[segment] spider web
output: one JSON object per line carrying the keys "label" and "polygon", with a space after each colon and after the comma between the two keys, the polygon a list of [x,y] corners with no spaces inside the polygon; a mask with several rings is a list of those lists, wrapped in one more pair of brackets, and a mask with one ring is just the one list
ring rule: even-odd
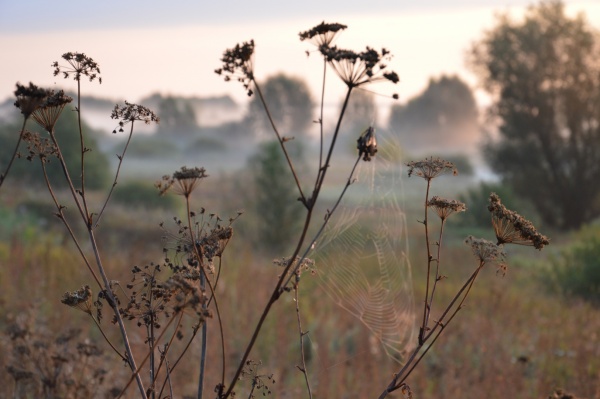
{"label": "spider web", "polygon": [[315,267],[325,290],[335,303],[358,319],[380,343],[388,356],[400,363],[413,342],[414,326],[413,299],[411,269],[408,257],[408,245],[405,215],[397,198],[402,190],[400,177],[401,171],[400,163],[396,161],[399,146],[392,140],[378,135],[379,151],[371,162],[361,162],[354,181],[342,202],[331,218],[321,238],[315,245]]}

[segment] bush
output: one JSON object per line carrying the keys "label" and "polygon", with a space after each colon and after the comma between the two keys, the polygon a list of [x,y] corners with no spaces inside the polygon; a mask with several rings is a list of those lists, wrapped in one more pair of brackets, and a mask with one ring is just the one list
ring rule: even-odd
{"label": "bush", "polygon": [[160,196],[157,189],[152,185],[148,183],[137,181],[132,181],[117,185],[113,195],[114,201],[123,205],[131,207],[143,207],[149,209],[163,209],[172,210],[176,208],[178,204],[175,196]]}
{"label": "bush", "polygon": [[561,252],[559,257],[553,260],[551,269],[546,276],[546,282],[550,284],[553,288],[558,290],[569,296],[576,296],[596,303],[600,302],[600,227],[599,225],[585,227],[577,233],[573,244]]}

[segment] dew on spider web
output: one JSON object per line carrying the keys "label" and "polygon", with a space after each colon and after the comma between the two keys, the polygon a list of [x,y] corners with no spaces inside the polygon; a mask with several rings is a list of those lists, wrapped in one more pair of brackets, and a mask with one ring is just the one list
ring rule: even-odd
{"label": "dew on spider web", "polygon": [[399,201],[402,194],[401,177],[401,164],[398,160],[398,147],[396,141],[379,135],[379,152],[371,162],[361,162],[355,175],[356,179],[349,189],[340,206],[332,216],[325,231],[314,247],[315,268],[323,289],[337,305],[353,315],[370,332],[372,340],[376,341],[390,358],[402,363],[405,354],[413,344],[414,316],[411,269],[408,257],[408,246],[405,215]]}

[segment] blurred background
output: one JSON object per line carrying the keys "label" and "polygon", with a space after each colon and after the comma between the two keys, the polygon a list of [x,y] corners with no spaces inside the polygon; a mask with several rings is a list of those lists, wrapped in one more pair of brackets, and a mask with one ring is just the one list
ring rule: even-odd
{"label": "blurred background", "polygon": [[[193,202],[226,218],[245,212],[234,224],[235,234],[225,260],[222,306],[237,310],[224,320],[229,332],[248,331],[254,325],[278,270],[270,260],[287,254],[299,231],[303,208],[257,97],[249,97],[238,82],[226,82],[214,72],[225,49],[254,38],[255,43],[254,70],[282,134],[295,139],[287,144],[304,185],[313,183],[319,147],[318,124],[323,67],[320,54],[297,35],[323,21],[349,25],[334,43],[359,51],[368,46],[388,49],[394,55],[388,66],[400,76],[399,84],[378,83],[353,91],[320,210],[323,215],[343,188],[356,153],[356,140],[369,125],[378,130],[381,154],[359,172],[362,185],[347,196],[345,209],[360,209],[366,197],[376,196],[381,170],[404,214],[397,222],[408,263],[404,278],[415,283],[412,293],[404,287],[405,307],[422,296],[424,250],[422,244],[423,180],[406,176],[405,162],[435,155],[456,163],[460,176],[438,178],[432,194],[461,199],[469,210],[449,221],[447,263],[456,275],[439,294],[448,299],[471,269],[463,239],[468,233],[494,239],[486,206],[489,192],[497,192],[509,208],[517,210],[553,240],[541,254],[528,248],[510,248],[509,274],[501,279],[488,269],[454,332],[444,336],[415,372],[411,386],[417,397],[510,398],[545,398],[561,386],[584,398],[600,398],[600,225],[600,2],[592,1],[473,0],[282,2],[105,1],[97,3],[0,0],[0,47],[4,52],[0,75],[0,171],[9,161],[22,122],[13,94],[16,82],[63,90],[77,99],[76,82],[53,75],[51,64],[67,52],[84,52],[99,64],[103,83],[82,81],[81,109],[89,152],[86,172],[91,201],[100,204],[111,185],[127,133],[112,133],[118,122],[109,118],[113,107],[125,100],[149,107],[161,118],[160,125],[137,124],[110,207],[98,233],[107,256],[106,263],[116,279],[127,280],[131,266],[161,261],[165,232],[158,224],[185,213],[181,198],[157,195],[153,183],[184,165],[205,167],[208,174]],[[94,340],[101,339],[88,320],[59,305],[60,295],[90,280],[47,195],[39,166],[18,158],[0,192],[0,326],[3,330],[25,312],[51,332],[73,323]],[[307,276],[305,313],[307,329],[313,332],[309,364],[322,397],[370,397],[382,390],[397,365],[373,341],[368,328],[327,298],[327,289]],[[295,317],[289,300],[273,315],[255,355],[279,381],[275,397],[299,397],[303,391],[299,373],[290,371],[297,360],[297,337],[290,326]],[[347,88],[330,69],[326,81],[323,124],[329,140]],[[65,156],[79,162],[77,119],[72,102],[64,111],[57,127]],[[183,393],[193,392],[193,366],[178,377]],[[63,199],[68,199],[56,164],[48,167]],[[246,339],[231,335],[231,362],[238,356]],[[247,301],[248,281],[253,281],[254,301]],[[11,348],[6,336],[0,345]],[[353,210],[356,220],[366,217]]]}

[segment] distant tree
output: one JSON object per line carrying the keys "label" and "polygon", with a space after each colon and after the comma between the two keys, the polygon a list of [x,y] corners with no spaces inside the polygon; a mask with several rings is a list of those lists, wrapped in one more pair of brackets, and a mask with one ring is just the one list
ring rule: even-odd
{"label": "distant tree", "polygon": [[158,114],[160,118],[160,123],[158,126],[158,132],[171,134],[184,137],[189,137],[198,132],[198,128],[195,111],[190,102],[185,99],[169,96],[165,97],[160,97],[158,104]]}
{"label": "distant tree", "polygon": [[363,90],[355,90],[352,93],[344,115],[344,118],[342,124],[342,131],[355,133],[358,138],[358,134],[370,126],[377,122],[377,109],[373,93]]}
{"label": "distant tree", "polygon": [[277,141],[269,141],[262,144],[256,155],[249,162],[249,167],[254,177],[254,184],[253,207],[258,217],[256,222],[257,236],[263,248],[267,248],[276,256],[286,256],[285,250],[294,237],[298,232],[300,217],[304,208],[298,200],[298,192],[290,171]]}
{"label": "distant tree", "polygon": [[[281,134],[285,136],[305,135],[312,124],[313,118],[313,103],[308,86],[302,79],[282,74],[278,74],[269,78],[260,86],[272,117]],[[260,137],[271,133],[271,127],[257,93],[250,102],[246,119]]]}
{"label": "distant tree", "polygon": [[546,1],[530,8],[522,21],[514,21],[507,15],[500,16],[495,27],[484,36],[472,49],[472,63],[487,90],[496,97],[492,111],[499,121],[499,139],[488,143],[486,147],[487,160],[495,172],[520,195],[532,201],[543,219],[547,224],[567,229],[575,228],[600,215],[600,66],[600,42],[598,34],[587,22],[583,14],[573,18],[566,17],[562,1]]}
{"label": "distant tree", "polygon": [[[79,184],[81,152],[80,148],[77,116],[75,112],[65,110],[56,124],[55,133],[75,186]],[[85,145],[92,150],[86,153],[85,160],[86,186],[91,189],[105,188],[109,183],[110,177],[110,166],[106,155],[98,150],[96,136],[105,133],[92,129],[84,120],[82,126],[85,136]],[[30,184],[44,184],[41,166],[39,164],[39,160],[35,159],[29,162],[23,158],[16,160],[8,179]],[[0,165],[6,165],[5,161],[16,142],[18,136],[19,128],[13,122],[0,127]],[[53,158],[47,166],[51,182],[59,186],[66,185],[58,160]],[[37,127],[33,121],[29,121],[27,126],[29,130],[38,130],[43,135],[48,133],[42,133],[42,129]],[[20,147],[20,154],[28,155],[27,146],[23,141]]]}
{"label": "distant tree", "polygon": [[479,130],[477,105],[472,92],[468,85],[456,76],[443,76],[438,79],[431,79],[427,88],[422,94],[410,100],[404,105],[396,105],[392,107],[389,123],[389,128],[398,133],[402,145],[410,152],[462,152],[475,149]]}

